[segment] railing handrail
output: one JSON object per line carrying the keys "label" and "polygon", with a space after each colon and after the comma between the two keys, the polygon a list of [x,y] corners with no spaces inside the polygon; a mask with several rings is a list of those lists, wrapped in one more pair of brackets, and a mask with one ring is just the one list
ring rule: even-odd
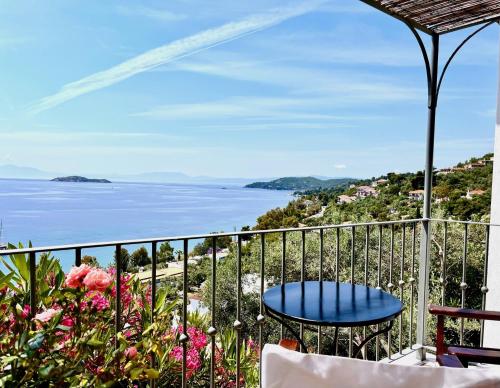
{"label": "railing handrail", "polygon": [[230,232],[223,232],[193,235],[148,238],[89,243],[79,243],[63,245],[19,248],[13,249],[1,250],[0,255],[39,253],[80,249],[84,249],[108,247],[115,247],[118,245],[132,245],[156,243],[213,238],[240,236],[263,235],[277,233],[322,230],[381,225],[410,224],[418,223],[426,220],[424,219],[410,219],[408,220],[380,221],[357,223],[348,223],[328,225],[273,229]]}

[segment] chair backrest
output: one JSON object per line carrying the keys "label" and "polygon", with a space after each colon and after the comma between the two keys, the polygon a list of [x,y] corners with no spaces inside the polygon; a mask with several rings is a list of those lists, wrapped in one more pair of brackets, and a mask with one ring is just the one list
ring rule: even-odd
{"label": "chair backrest", "polygon": [[322,387],[357,387],[378,388],[401,387],[409,388],[416,387],[436,387],[482,388],[500,387],[500,370],[496,368],[470,369],[463,369],[423,366],[411,366],[391,364],[356,359],[312,354],[305,354],[285,349],[277,345],[266,344],[263,350],[261,363],[262,373],[262,388],[284,388],[305,387],[309,388]]}

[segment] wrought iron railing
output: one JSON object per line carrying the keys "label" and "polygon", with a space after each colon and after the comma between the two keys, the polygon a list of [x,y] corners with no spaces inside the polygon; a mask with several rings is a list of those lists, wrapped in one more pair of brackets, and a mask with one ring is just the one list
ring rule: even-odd
{"label": "wrought iron railing", "polygon": [[[159,243],[168,242],[182,244],[182,309],[181,318],[184,329],[188,327],[188,272],[189,244],[195,240],[210,239],[212,244],[211,261],[211,286],[209,302],[210,326],[207,333],[212,339],[210,385],[215,387],[215,347],[216,335],[219,329],[215,313],[219,302],[216,291],[217,277],[217,239],[231,237],[235,239],[232,259],[236,260],[236,311],[233,324],[238,344],[242,342],[244,326],[242,315],[242,263],[246,258],[243,253],[243,242],[249,240],[259,248],[258,261],[259,297],[268,285],[283,283],[287,281],[330,280],[364,284],[386,290],[402,299],[406,307],[403,313],[385,339],[380,337],[365,346],[363,358],[379,360],[421,345],[415,345],[416,331],[425,329],[416,319],[417,300],[421,298],[417,285],[427,279],[419,279],[419,266],[429,265],[431,283],[423,285],[429,289],[429,298],[431,302],[451,305],[458,304],[463,307],[484,308],[487,294],[487,262],[490,225],[483,223],[442,220],[411,220],[348,224],[184,236],[28,248],[0,251],[1,255],[20,254],[29,254],[31,312],[35,312],[37,304],[36,275],[37,255],[48,252],[74,251],[74,264],[78,266],[82,260],[82,251],[102,247],[114,247],[116,268],[115,335],[123,329],[120,316],[122,297],[120,289],[122,247],[132,245],[150,245],[152,258],[152,305],[157,298],[157,248]],[[323,329],[312,328],[299,324],[301,338],[309,336],[311,349],[318,352],[327,352],[328,333]],[[271,334],[265,327],[274,325],[264,317],[264,308],[260,299],[259,311],[251,324],[257,325],[260,350],[266,340],[278,337],[278,333]],[[369,328],[349,329],[344,333],[340,353],[351,357],[357,337],[366,337]],[[427,262],[421,259],[421,230],[423,222],[430,222],[432,227],[431,249]],[[266,271],[266,261],[271,253],[276,254],[276,250],[280,250],[281,261],[280,278],[270,278]],[[186,329],[180,337],[180,342],[184,349],[182,365],[182,385],[186,387],[186,350],[188,338]],[[471,287],[468,274],[470,258],[474,260],[474,273],[479,272],[477,263],[481,262],[481,280]],[[462,319],[460,326],[459,343],[474,342],[475,338],[466,338],[465,333],[466,328]],[[241,346],[236,346],[236,376],[240,376]],[[479,343],[483,341],[483,324],[479,330]],[[286,329],[282,327],[278,330],[280,337],[286,336]],[[290,249],[296,242],[300,245],[300,249]],[[240,387],[240,380],[236,377],[236,385]],[[457,246],[461,246],[461,252],[457,252]]]}

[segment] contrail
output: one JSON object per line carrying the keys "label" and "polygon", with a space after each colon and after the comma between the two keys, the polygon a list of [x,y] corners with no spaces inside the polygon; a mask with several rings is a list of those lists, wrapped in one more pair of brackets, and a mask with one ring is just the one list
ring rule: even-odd
{"label": "contrail", "polygon": [[29,111],[35,114],[52,108],[77,97],[112,85],[135,75],[165,64],[210,48],[274,26],[286,20],[309,12],[318,8],[326,0],[317,0],[315,1],[306,1],[298,5],[270,10],[264,13],[252,15],[238,21],[230,22],[218,27],[206,30],[161,46],[146,52],[108,69],[91,75],[65,85],[57,93],[44,97],[30,107]]}

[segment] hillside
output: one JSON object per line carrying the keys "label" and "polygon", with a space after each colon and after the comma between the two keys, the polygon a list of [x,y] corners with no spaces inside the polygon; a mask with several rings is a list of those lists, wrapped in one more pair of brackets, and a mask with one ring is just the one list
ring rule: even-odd
{"label": "hillside", "polygon": [[[302,195],[283,208],[273,209],[257,219],[256,229],[264,229],[286,227],[295,227],[303,225],[337,224],[347,222],[382,221],[415,218],[420,218],[422,214],[424,179],[424,173],[420,171],[413,173],[387,173],[386,175],[358,182],[342,188],[314,189],[303,192]],[[451,167],[435,170],[433,180],[433,194],[432,211],[434,216],[464,220],[477,220],[489,221],[493,164],[493,154],[487,154],[480,158],[474,158]]]}
{"label": "hillside", "polygon": [[280,178],[267,182],[255,182],[244,186],[247,188],[254,188],[274,190],[287,190],[296,191],[317,190],[339,188],[347,188],[349,184],[357,182],[357,180],[352,178],[336,178],[323,180],[313,177],[283,177],[285,178]]}

